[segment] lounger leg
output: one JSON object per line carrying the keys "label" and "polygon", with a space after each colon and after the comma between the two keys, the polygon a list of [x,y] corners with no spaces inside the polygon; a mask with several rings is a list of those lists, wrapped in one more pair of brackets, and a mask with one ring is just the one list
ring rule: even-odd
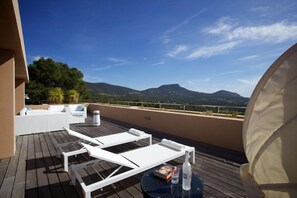
{"label": "lounger leg", "polygon": [[56,157],[59,158],[61,158],[61,148],[58,146],[56,147],[57,153]]}
{"label": "lounger leg", "polygon": [[149,140],[149,145],[152,145],[152,135],[150,135]]}
{"label": "lounger leg", "polygon": [[64,153],[63,157],[64,155],[64,171],[67,172],[68,172],[68,155],[67,157]]}
{"label": "lounger leg", "polygon": [[69,173],[70,178],[71,180],[69,184],[73,186],[77,185],[76,184],[76,182],[75,173],[73,171],[75,170],[71,170]]}
{"label": "lounger leg", "polygon": [[84,193],[85,196],[83,197],[87,198],[91,198],[91,192],[84,192]]}

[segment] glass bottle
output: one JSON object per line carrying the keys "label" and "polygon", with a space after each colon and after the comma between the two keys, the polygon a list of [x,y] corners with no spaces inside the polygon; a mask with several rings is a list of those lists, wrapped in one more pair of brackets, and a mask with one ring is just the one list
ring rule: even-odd
{"label": "glass bottle", "polygon": [[183,175],[182,186],[184,190],[190,190],[191,188],[191,184],[192,170],[191,163],[190,165],[189,158],[190,156],[188,151],[186,151],[185,158],[185,162],[183,164]]}

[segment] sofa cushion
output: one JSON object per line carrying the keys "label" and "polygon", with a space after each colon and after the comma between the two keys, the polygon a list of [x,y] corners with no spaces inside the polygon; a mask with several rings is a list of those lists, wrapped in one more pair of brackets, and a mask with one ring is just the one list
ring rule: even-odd
{"label": "sofa cushion", "polygon": [[65,106],[63,105],[50,105],[49,110],[53,112],[64,112],[64,110]]}
{"label": "sofa cushion", "polygon": [[84,111],[84,106],[80,105],[79,104],[75,110],[76,111]]}

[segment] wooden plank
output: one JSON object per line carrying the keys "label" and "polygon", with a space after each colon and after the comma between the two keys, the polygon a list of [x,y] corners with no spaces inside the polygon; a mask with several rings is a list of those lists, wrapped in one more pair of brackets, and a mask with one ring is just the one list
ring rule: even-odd
{"label": "wooden plank", "polygon": [[58,177],[52,160],[46,143],[44,138],[44,134],[39,134],[40,144],[41,142],[41,147],[45,165],[45,173],[47,173],[49,184],[50,189],[52,196],[56,198],[61,197],[65,197],[63,190]]}
{"label": "wooden plank", "polygon": [[32,135],[28,135],[28,148],[26,166],[26,184],[25,189],[26,187],[25,193],[27,198],[28,197],[33,198],[38,197],[37,184],[36,168],[35,151],[34,136]]}
{"label": "wooden plank", "polygon": [[[118,182],[114,183],[114,186],[119,189],[124,189],[130,194],[128,194],[124,197],[133,197],[135,195],[139,195],[135,197],[142,197],[142,193],[138,193],[140,192],[133,186],[131,186],[127,183],[126,179],[125,179]],[[117,166],[109,163],[103,163],[99,165],[104,169],[102,170],[104,170],[108,172],[109,175]]]}
{"label": "wooden plank", "polygon": [[208,163],[209,166],[211,166],[215,169],[220,169],[222,171],[227,171],[225,172],[231,175],[229,176],[238,175],[240,166],[237,166],[225,163],[219,160],[214,159],[206,157],[202,155],[197,155],[196,153],[197,160],[202,160],[200,161]]}
{"label": "wooden plank", "polygon": [[[61,138],[64,142],[64,143],[66,142],[70,142],[78,140],[76,139],[78,138],[68,135],[65,131],[63,132],[59,132],[56,136],[56,138]],[[84,155],[86,154],[83,154],[81,155],[76,156],[78,157],[72,156],[68,159],[70,160],[68,160],[70,164],[82,162],[86,160],[86,158],[80,156]]]}
{"label": "wooden plank", "polygon": [[217,168],[214,168],[210,165],[206,163],[202,163],[199,165],[198,166],[196,162],[193,166],[197,168],[196,169],[207,174],[212,177],[214,177],[223,182],[224,183],[234,186],[243,190],[244,192],[244,190],[241,179],[239,177],[239,169],[237,174],[236,176],[233,172],[232,175],[232,177],[228,172],[228,171]]}
{"label": "wooden plank", "polygon": [[[104,187],[102,192],[99,188],[97,191],[93,192],[93,195],[106,197],[133,197],[118,183],[116,183],[116,184]],[[112,133],[106,131],[107,128],[99,126],[101,127],[94,128],[90,127],[76,129],[77,128],[73,128],[73,130],[76,130],[92,137],[96,137],[102,135],[107,135]],[[85,182],[90,183],[101,180],[94,170],[90,167],[89,167],[84,170],[88,173],[89,179],[85,176]],[[95,165],[96,169],[100,172],[105,176],[106,176],[111,173],[109,169],[109,172],[107,167],[107,170],[105,170],[101,167],[103,166]],[[121,128],[116,127],[119,132],[125,131]],[[89,130],[92,129],[94,130]]]}
{"label": "wooden plank", "polygon": [[[197,163],[191,166],[193,166],[193,172],[194,172],[202,178],[203,178],[204,182],[204,185],[207,186],[213,187],[218,191],[220,191],[220,194],[224,194],[231,197],[244,197],[246,196],[246,192],[239,188],[232,186],[231,182],[223,178],[219,177],[215,175],[210,175],[212,174],[205,172],[207,171],[201,171],[201,166],[197,165]],[[180,158],[174,161],[178,161],[181,163],[184,161]]]}
{"label": "wooden plank", "polygon": [[49,185],[47,174],[44,174],[46,170],[45,169],[45,164],[42,152],[40,140],[38,134],[34,134],[35,151],[36,155],[36,165],[37,171],[36,169],[37,176],[38,194],[38,196],[44,198],[48,198],[52,197]]}
{"label": "wooden plank", "polygon": [[[230,182],[234,182],[240,184],[241,187],[242,185],[242,183],[240,178],[239,177],[239,167],[235,168],[237,169],[236,173],[234,170],[227,169],[227,167],[222,168],[222,164],[221,166],[215,166],[213,165],[217,163],[213,161],[213,160],[202,159],[197,156],[196,154],[196,163],[193,165],[198,167],[196,168],[199,169],[204,170],[210,173],[220,177],[220,178],[224,178],[230,180]],[[220,162],[216,162],[218,163]],[[199,166],[198,164],[199,162]],[[233,167],[232,169],[234,169]]]}
{"label": "wooden plank", "polygon": [[45,135],[45,139],[49,149],[50,155],[51,155],[54,166],[55,169],[58,175],[58,177],[64,193],[66,197],[71,198],[77,198],[78,196],[77,192],[75,187],[69,185],[70,179],[67,173],[63,171],[62,162],[62,160],[57,158],[56,155],[56,149],[54,145],[58,142],[57,141],[54,135],[54,133],[46,133]]}
{"label": "wooden plank", "polygon": [[15,176],[18,162],[19,158],[20,150],[22,143],[23,136],[18,136],[16,139],[16,149],[15,156],[12,157],[9,165],[7,170],[5,178],[7,178]]}
{"label": "wooden plank", "polygon": [[[78,139],[75,137],[71,136],[67,134],[65,133],[67,132],[58,132],[60,133],[56,134],[56,138],[59,138],[63,140],[64,142],[64,143],[66,142],[70,142],[75,141]],[[72,156],[68,158],[69,165],[76,163],[80,162],[79,161],[79,159],[83,160],[83,161],[86,159],[75,157],[76,156]],[[68,150],[74,150],[72,149],[71,148],[70,146],[67,150],[66,148],[66,152]],[[82,155],[77,155],[80,156]]]}
{"label": "wooden plank", "polygon": [[207,167],[203,168],[202,167],[197,171],[199,174],[203,174],[210,178],[216,178],[214,179],[218,180],[226,185],[229,185],[239,189],[244,190],[242,183],[236,182],[237,181],[232,181],[232,180],[225,177],[220,174],[211,173],[213,172],[207,170]]}
{"label": "wooden plank", "polygon": [[0,165],[0,188],[1,188],[5,175],[7,171],[7,168],[10,162],[11,158],[4,158],[6,159],[2,159]]}
{"label": "wooden plank", "polygon": [[211,186],[205,185],[205,183],[203,183],[204,189],[203,193],[203,197],[209,197],[214,198],[212,197],[226,198],[230,198],[230,196],[224,194],[216,189],[215,187]]}
{"label": "wooden plank", "polygon": [[[134,176],[128,178],[121,181],[122,187],[126,189],[133,197],[143,197],[140,184],[141,180],[141,176],[145,173],[141,173]],[[130,150],[139,148],[144,145],[147,146],[147,141],[145,144],[143,141],[141,145],[139,141],[136,145],[136,143],[130,143],[122,145],[115,147],[119,149],[118,152],[122,152],[124,150]],[[117,166],[111,163],[105,163],[111,167],[115,167]],[[124,169],[125,171],[128,169]],[[140,179],[139,177],[140,175]],[[124,147],[126,148],[123,148]]]}
{"label": "wooden plank", "polygon": [[[107,186],[102,189],[99,189],[93,192],[92,195],[104,197],[111,197],[116,198],[120,197],[114,190],[111,186]],[[85,171],[88,175],[89,176],[85,176],[85,180],[86,184],[90,184],[101,180],[101,178],[99,176],[91,166],[90,166],[86,168],[85,167]],[[105,177],[109,174],[105,172],[104,171],[100,166],[96,165],[93,167],[96,168],[100,173],[101,174]],[[128,196],[129,194],[126,194],[126,198]],[[125,196],[125,194],[121,194],[124,196]]]}
{"label": "wooden plank", "polygon": [[13,185],[15,178],[16,177],[7,177],[9,178],[5,178],[3,183],[2,184],[0,191],[0,197],[11,197],[12,189],[13,189]]}
{"label": "wooden plank", "polygon": [[15,182],[12,194],[12,197],[24,197],[25,195],[25,190],[26,172],[26,164],[28,145],[28,136],[23,136],[23,139],[20,153],[19,162],[17,167],[16,176]]}
{"label": "wooden plank", "polygon": [[8,166],[7,171],[4,178],[0,191],[0,197],[9,197],[11,196],[14,185],[15,178],[16,174],[16,171],[20,153],[20,150],[22,143],[23,136],[18,136],[16,139],[16,149],[15,156],[12,157],[10,161]]}

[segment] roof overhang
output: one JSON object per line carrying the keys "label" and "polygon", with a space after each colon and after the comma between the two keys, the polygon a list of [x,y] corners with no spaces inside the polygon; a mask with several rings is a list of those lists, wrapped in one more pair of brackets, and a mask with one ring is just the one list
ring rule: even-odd
{"label": "roof overhang", "polygon": [[27,65],[25,51],[23,36],[21,23],[19,10],[18,1],[16,0],[1,0],[0,3],[0,49],[11,50],[14,52],[15,62],[15,79],[22,79],[26,82],[29,82],[29,78]]}

